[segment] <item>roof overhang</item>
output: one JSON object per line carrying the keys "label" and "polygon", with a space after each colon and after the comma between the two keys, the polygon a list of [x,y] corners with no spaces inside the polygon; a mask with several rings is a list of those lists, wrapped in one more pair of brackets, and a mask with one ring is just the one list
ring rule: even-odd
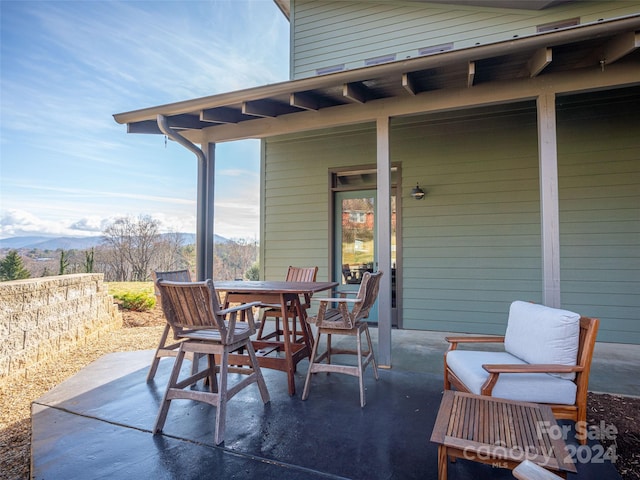
{"label": "roof overhang", "polygon": [[[572,2],[577,0],[405,0],[410,2],[448,4],[452,5],[475,6],[495,8],[519,9],[532,10],[540,10],[552,7],[564,3]],[[273,0],[288,20],[290,18],[290,14],[291,0]],[[382,4],[385,0],[379,0]]]}
{"label": "roof overhang", "polygon": [[[446,92],[454,89],[478,87],[506,81],[523,80],[560,73],[585,71],[621,63],[640,69],[640,14],[620,19],[564,29],[503,42],[456,50],[325,75],[267,85],[121,113],[113,115],[117,123],[126,124],[129,133],[161,134],[157,121],[158,114],[166,117],[169,126],[194,141],[203,138],[203,133],[210,134],[219,142],[244,137],[236,132],[226,135],[230,125],[238,130],[262,119],[291,120],[292,116],[313,112],[342,111],[350,105],[373,105],[376,101],[383,105],[385,100],[403,100],[429,92]],[[259,138],[269,134],[245,136],[245,138]],[[640,70],[636,78],[640,84]]]}
{"label": "roof overhang", "polygon": [[274,0],[274,2],[285,16],[288,19],[290,19],[290,0]]}

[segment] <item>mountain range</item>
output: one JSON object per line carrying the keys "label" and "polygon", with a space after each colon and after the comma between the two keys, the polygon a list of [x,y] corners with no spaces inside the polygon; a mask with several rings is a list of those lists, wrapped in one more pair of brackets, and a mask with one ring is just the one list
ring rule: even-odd
{"label": "mountain range", "polygon": [[[104,241],[104,236],[78,237],[62,237],[40,236],[19,236],[0,239],[0,249],[26,249],[55,250],[60,249],[67,250],[76,249],[81,250],[86,249],[100,245]],[[181,233],[183,245],[195,244],[196,235],[191,233]],[[226,243],[229,239],[215,235],[214,240],[215,243]]]}

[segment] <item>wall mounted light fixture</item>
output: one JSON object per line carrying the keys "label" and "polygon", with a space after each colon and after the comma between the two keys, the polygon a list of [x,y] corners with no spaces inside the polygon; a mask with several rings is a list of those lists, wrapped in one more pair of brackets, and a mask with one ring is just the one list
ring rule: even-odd
{"label": "wall mounted light fixture", "polygon": [[416,184],[416,187],[412,189],[411,194],[412,197],[416,200],[420,200],[424,198],[425,194],[424,190],[422,190],[419,186],[419,184]]}

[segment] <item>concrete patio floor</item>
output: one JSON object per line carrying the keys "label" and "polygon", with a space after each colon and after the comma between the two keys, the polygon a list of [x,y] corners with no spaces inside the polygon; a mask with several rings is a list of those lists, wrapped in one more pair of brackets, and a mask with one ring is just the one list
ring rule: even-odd
{"label": "concrete patio floor", "polygon": [[[229,402],[225,442],[219,446],[213,444],[214,407],[190,401],[173,401],[163,433],[153,436],[151,431],[172,363],[171,359],[162,360],[154,382],[146,383],[145,379],[152,351],[140,351],[106,355],[34,402],[32,408],[32,479],[74,478],[117,479],[141,478],[168,479],[179,478],[264,479],[437,479],[437,447],[429,441],[442,393],[442,354],[445,348],[444,332],[393,331],[393,368],[380,371],[380,380],[376,382],[369,368],[366,375],[367,405],[360,409],[357,379],[343,375],[316,375],[308,401],[300,400],[307,363],[301,361],[296,377],[297,395],[288,396],[285,373],[263,369],[272,402],[263,406],[255,385],[243,390]],[[590,384],[592,391],[640,395],[636,372],[640,363],[640,346],[597,344]],[[462,460],[449,464],[449,479],[513,479],[510,471]],[[578,473],[567,478],[587,479],[620,478],[609,461],[576,462]],[[584,453],[595,452],[595,443],[591,441]]]}

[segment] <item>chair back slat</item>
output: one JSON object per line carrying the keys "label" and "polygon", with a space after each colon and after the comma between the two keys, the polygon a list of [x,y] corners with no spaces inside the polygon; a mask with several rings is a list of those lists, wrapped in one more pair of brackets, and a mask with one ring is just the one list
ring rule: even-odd
{"label": "chair back slat", "polygon": [[376,301],[379,290],[380,281],[382,274],[382,270],[375,273],[367,272],[364,273],[357,298],[364,300],[360,303],[357,303],[352,311],[353,322],[368,317],[371,309]]}
{"label": "chair back slat", "polygon": [[[289,266],[287,272],[286,281],[299,282],[315,282],[316,280],[318,268],[317,266],[313,267],[297,267]],[[304,303],[301,305],[305,308],[309,308],[311,300],[311,294],[304,294]]]}
{"label": "chair back slat", "polygon": [[152,272],[152,279],[154,284],[155,294],[157,298],[160,294],[160,293],[156,283],[158,279],[161,279],[169,281],[182,282],[191,282],[192,280],[189,270],[183,269],[184,270],[166,271],[158,271]]}
{"label": "chair back slat", "polygon": [[287,272],[286,281],[293,282],[315,282],[317,274],[318,268],[317,266],[313,267],[297,267],[289,266]]}
{"label": "chair back slat", "polygon": [[220,308],[213,283],[210,279],[202,282],[173,282],[160,279],[156,283],[160,291],[164,313],[176,336],[184,330],[203,329],[219,329],[222,339],[227,337],[227,329],[223,317],[219,314]]}

